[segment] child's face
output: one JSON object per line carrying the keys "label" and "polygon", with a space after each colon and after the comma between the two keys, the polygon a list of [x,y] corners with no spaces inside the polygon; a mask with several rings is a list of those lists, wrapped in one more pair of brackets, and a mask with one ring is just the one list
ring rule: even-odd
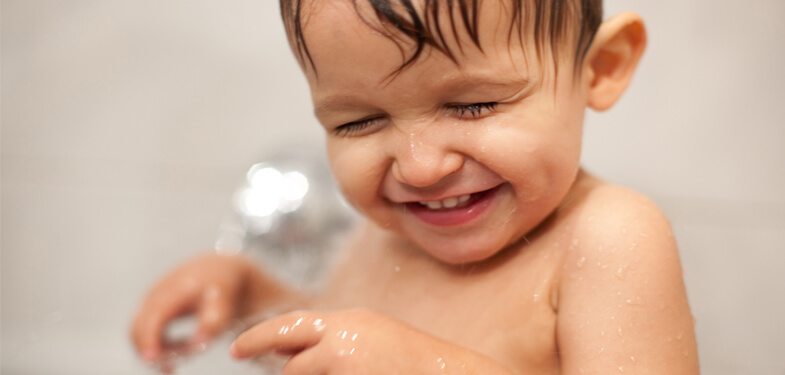
{"label": "child's face", "polygon": [[[334,174],[350,202],[379,225],[399,233],[439,260],[452,264],[485,260],[531,231],[559,206],[578,173],[583,119],[587,101],[588,78],[573,79],[572,55],[562,52],[555,81],[549,55],[538,65],[533,46],[527,48],[528,62],[517,38],[508,41],[509,22],[500,2],[483,2],[479,24],[482,52],[467,39],[462,42],[463,53],[457,52],[458,64],[428,46],[419,59],[391,79],[391,75],[413,51],[407,41],[399,45],[375,31],[359,18],[350,0],[324,2],[305,15],[304,36],[319,76],[306,69],[317,116],[327,131],[328,154]],[[448,24],[444,33],[453,33]],[[432,209],[419,202],[430,202]]]}

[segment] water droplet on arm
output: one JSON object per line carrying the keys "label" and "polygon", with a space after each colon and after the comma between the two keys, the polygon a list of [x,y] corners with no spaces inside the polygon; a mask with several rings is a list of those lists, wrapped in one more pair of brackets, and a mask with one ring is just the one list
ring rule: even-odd
{"label": "water droplet on arm", "polygon": [[615,275],[618,279],[623,280],[625,276],[626,265],[624,266],[620,266],[617,270],[615,274]]}

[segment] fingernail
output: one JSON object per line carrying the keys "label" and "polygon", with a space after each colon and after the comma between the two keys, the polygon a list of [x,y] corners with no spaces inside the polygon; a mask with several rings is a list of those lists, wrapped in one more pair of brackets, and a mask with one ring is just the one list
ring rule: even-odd
{"label": "fingernail", "polygon": [[233,342],[230,347],[229,349],[229,353],[232,357],[237,358],[239,358],[236,347],[236,344]]}
{"label": "fingernail", "polygon": [[147,349],[143,351],[142,356],[143,359],[149,362],[155,361],[157,357],[157,352],[153,349]]}

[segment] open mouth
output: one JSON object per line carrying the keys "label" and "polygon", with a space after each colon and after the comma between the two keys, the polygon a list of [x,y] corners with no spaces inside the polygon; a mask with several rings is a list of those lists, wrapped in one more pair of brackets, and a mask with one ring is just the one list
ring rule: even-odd
{"label": "open mouth", "polygon": [[483,191],[455,197],[448,198],[436,201],[430,201],[410,202],[404,203],[404,207],[415,216],[426,223],[439,226],[448,226],[464,224],[470,221],[481,214],[491,203],[496,193],[502,185]]}

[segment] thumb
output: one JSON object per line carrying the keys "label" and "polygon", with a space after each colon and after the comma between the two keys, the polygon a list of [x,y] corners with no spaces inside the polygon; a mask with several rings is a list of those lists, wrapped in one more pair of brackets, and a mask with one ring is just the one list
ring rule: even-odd
{"label": "thumb", "polygon": [[198,311],[198,327],[195,335],[193,341],[200,344],[205,343],[219,334],[226,329],[234,317],[235,310],[236,294],[225,291],[213,286],[206,289],[203,295]]}

